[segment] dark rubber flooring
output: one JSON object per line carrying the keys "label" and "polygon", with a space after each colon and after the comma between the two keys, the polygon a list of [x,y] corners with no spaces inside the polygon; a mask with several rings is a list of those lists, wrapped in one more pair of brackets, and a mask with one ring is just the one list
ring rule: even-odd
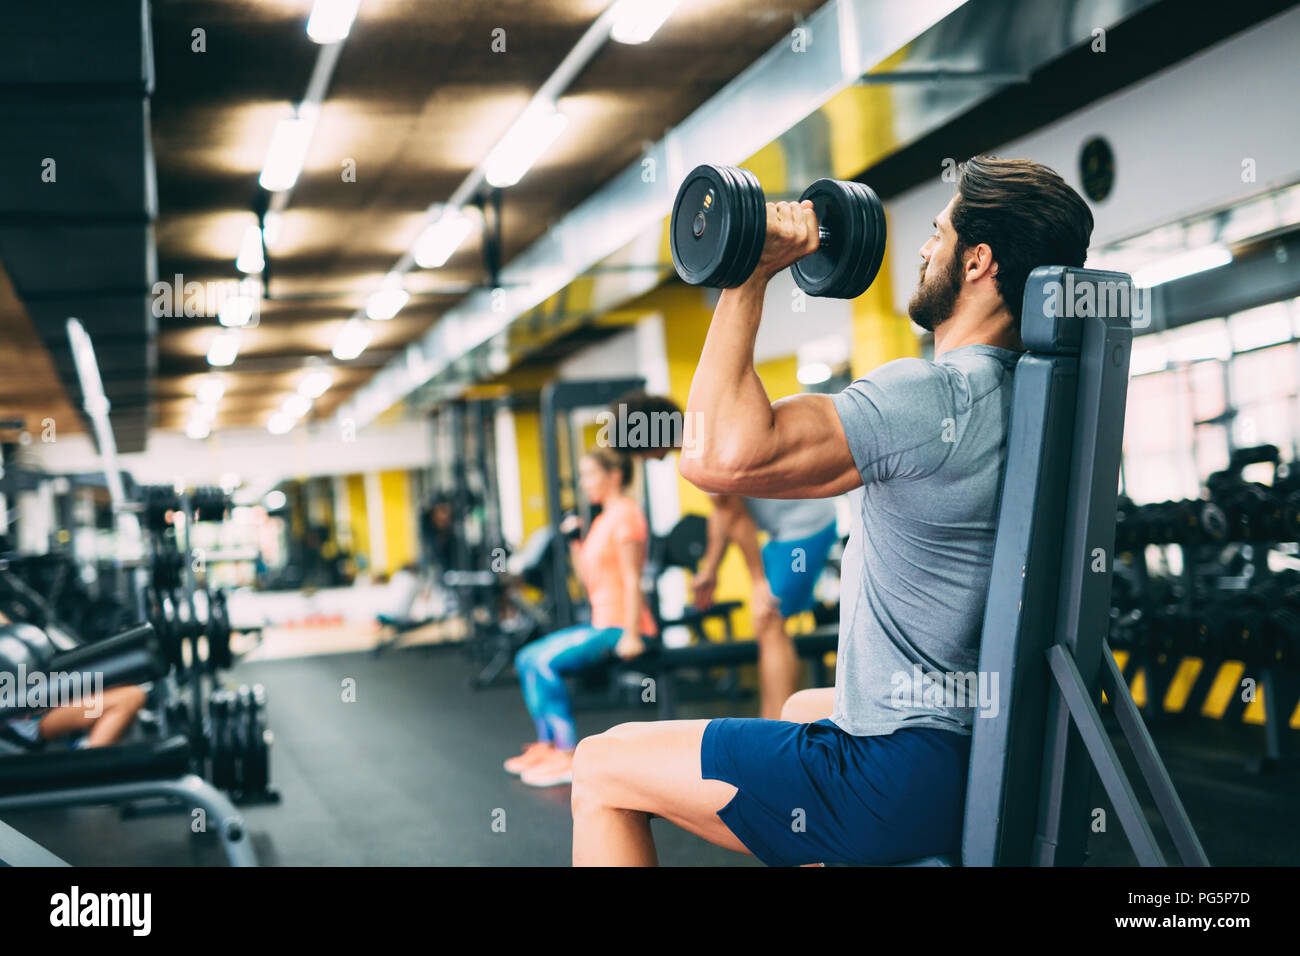
{"label": "dark rubber flooring", "polygon": [[[567,786],[536,791],[503,772],[500,763],[532,735],[516,686],[509,683],[477,692],[466,687],[473,668],[457,649],[414,648],[385,655],[348,654],[241,664],[232,675],[235,682],[261,682],[268,688],[270,725],[275,733],[271,778],[284,797],[280,804],[242,807],[261,861],[267,865],[568,865],[571,831]],[[1300,864],[1300,827],[1295,812],[1300,773],[1254,776],[1243,770],[1244,758],[1262,747],[1262,729],[1197,720],[1162,722],[1152,731],[1212,863],[1220,865]],[[222,865],[224,859],[214,838],[191,836],[187,814],[165,813],[123,819],[114,807],[7,812],[4,820],[75,865]],[[662,821],[653,823],[663,865],[758,865],[752,858],[710,845]],[[1106,832],[1091,836],[1090,863],[1126,865],[1134,861],[1115,816],[1108,812]],[[651,706],[588,707],[578,711],[579,733],[592,734],[620,721],[654,718]],[[754,715],[753,700],[683,704],[682,716]],[[345,702],[344,686],[355,686],[355,702]],[[1094,806],[1109,808],[1097,784]]]}

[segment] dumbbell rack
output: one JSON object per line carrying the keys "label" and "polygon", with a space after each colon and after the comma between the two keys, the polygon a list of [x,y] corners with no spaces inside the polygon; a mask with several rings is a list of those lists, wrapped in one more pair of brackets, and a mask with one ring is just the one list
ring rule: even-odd
{"label": "dumbbell rack", "polygon": [[[218,672],[233,663],[229,646],[229,625],[222,593],[209,591],[206,581],[200,582],[193,561],[195,555],[190,538],[190,521],[220,519],[226,508],[220,489],[198,489],[188,494],[177,494],[168,489],[147,489],[143,508],[153,562],[145,597],[152,621],[172,659],[173,671],[167,678],[159,721],[161,733],[183,733],[190,741],[194,770],[241,803],[275,803],[281,796],[270,787],[270,749],[273,737],[265,721],[265,690],[242,687],[237,697],[220,686]],[[184,540],[164,516],[167,510],[186,514]],[[201,590],[207,597],[207,620],[200,623],[193,597]],[[206,654],[201,653],[200,637],[206,644]]]}
{"label": "dumbbell rack", "polygon": [[[1195,632],[1204,639],[1189,646],[1188,631],[1166,621],[1144,628],[1137,640],[1116,641],[1121,646],[1128,645],[1130,653],[1122,672],[1127,681],[1142,673],[1146,684],[1145,717],[1152,722],[1175,716],[1164,710],[1163,703],[1185,657],[1196,657],[1203,664],[1188,692],[1180,714],[1199,713],[1224,662],[1239,660],[1243,665],[1242,679],[1255,677],[1257,692],[1263,694],[1265,753],[1247,760],[1246,769],[1251,773],[1300,767],[1300,757],[1288,724],[1300,694],[1300,653],[1283,654],[1280,648],[1259,648],[1260,636],[1241,626],[1235,638],[1225,639],[1225,634],[1206,619],[1206,579],[1212,579],[1216,594],[1247,593],[1251,582],[1269,578],[1268,554],[1281,542],[1256,540],[1224,543],[1225,547],[1235,547],[1242,566],[1236,576],[1213,575],[1198,554],[1205,546],[1174,541],[1162,542],[1160,546],[1178,546],[1182,554],[1181,570],[1176,577],[1176,603],[1155,610],[1175,609],[1178,624],[1200,620]],[[1145,547],[1129,552],[1141,595],[1151,594],[1155,580],[1147,567]],[[1239,721],[1248,703],[1239,693],[1232,698],[1222,718]],[[1296,652],[1300,652],[1300,633],[1291,641]],[[1210,602],[1212,607],[1229,602]]]}

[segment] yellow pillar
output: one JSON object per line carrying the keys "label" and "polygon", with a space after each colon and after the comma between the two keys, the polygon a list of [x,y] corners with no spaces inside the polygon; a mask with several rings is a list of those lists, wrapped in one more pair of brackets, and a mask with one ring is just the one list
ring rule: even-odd
{"label": "yellow pillar", "polygon": [[370,569],[370,538],[366,499],[364,475],[358,474],[346,476],[347,503],[348,507],[348,524],[350,529],[354,559],[364,556],[366,567]]}
{"label": "yellow pillar", "polygon": [[411,563],[416,562],[418,551],[416,536],[416,516],[412,500],[410,476],[406,470],[382,471],[379,476],[385,544],[385,567],[381,570],[390,574]]}
{"label": "yellow pillar", "polygon": [[895,312],[889,262],[891,253],[887,248],[879,273],[871,286],[863,295],[852,301],[852,336],[851,367],[854,378],[859,377],[886,362],[903,357],[915,357],[920,355],[920,341],[908,318]]}

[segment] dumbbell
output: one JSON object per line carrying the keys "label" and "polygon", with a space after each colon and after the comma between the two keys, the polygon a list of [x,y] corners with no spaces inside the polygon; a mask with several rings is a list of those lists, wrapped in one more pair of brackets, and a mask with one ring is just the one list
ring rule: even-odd
{"label": "dumbbell", "polygon": [[[729,288],[741,285],[752,273],[761,256],[766,236],[766,199],[756,177],[744,168],[706,164],[696,167],[683,181],[676,195],[670,225],[670,245],[674,266],[681,279],[690,285]],[[873,190],[861,183],[820,178],[803,191],[799,201],[811,200],[820,235],[819,249],[792,265],[795,282],[809,295],[852,299],[866,291],[880,269],[886,242],[886,226],[883,205]]]}

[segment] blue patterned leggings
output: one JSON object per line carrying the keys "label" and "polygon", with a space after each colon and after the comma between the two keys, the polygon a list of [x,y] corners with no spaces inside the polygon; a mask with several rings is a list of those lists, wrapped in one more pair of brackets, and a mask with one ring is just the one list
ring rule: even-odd
{"label": "blue patterned leggings", "polygon": [[522,686],[525,703],[535,723],[539,740],[551,742],[559,750],[573,750],[576,746],[576,733],[568,690],[562,675],[575,672],[595,662],[615,647],[623,632],[618,628],[598,629],[586,624],[561,629],[526,645],[515,655],[514,664]]}

